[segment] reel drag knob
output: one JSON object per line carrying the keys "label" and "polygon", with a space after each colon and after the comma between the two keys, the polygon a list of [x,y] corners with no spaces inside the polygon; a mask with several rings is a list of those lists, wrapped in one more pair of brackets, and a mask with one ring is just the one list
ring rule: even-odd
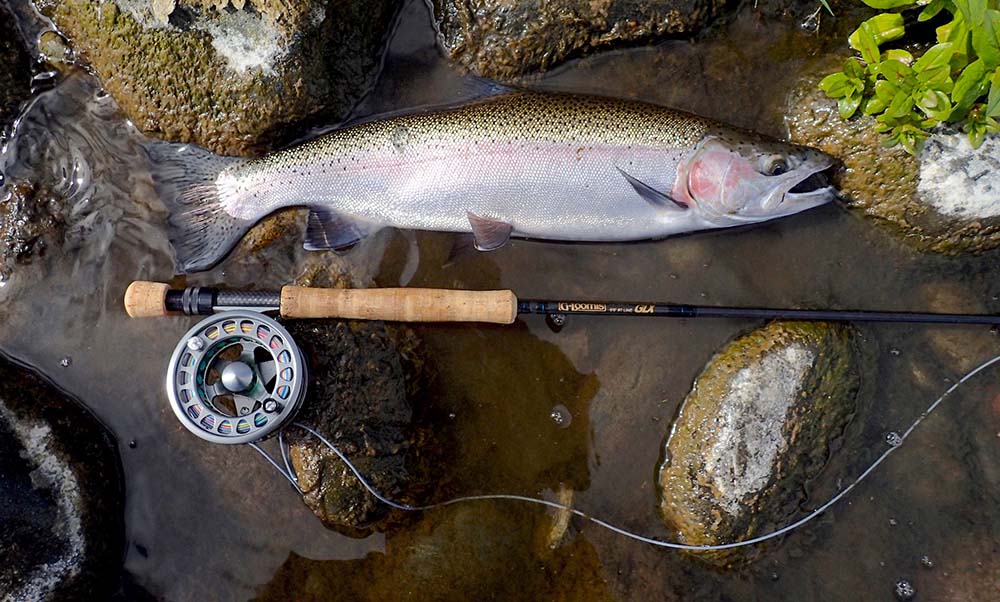
{"label": "reel drag knob", "polygon": [[293,418],[305,396],[307,378],[305,362],[291,335],[278,323],[265,315],[249,310],[236,310],[213,315],[195,325],[179,342],[171,358],[166,379],[167,392],[173,412],[186,428],[201,438],[215,443],[234,444],[258,441],[274,433]]}

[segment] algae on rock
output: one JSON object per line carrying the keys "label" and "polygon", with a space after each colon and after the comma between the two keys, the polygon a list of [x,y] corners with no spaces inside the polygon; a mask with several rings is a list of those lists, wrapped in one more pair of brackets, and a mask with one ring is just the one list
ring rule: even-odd
{"label": "algae on rock", "polygon": [[[714,545],[747,539],[784,523],[797,512],[803,496],[803,485],[818,474],[827,462],[831,442],[838,438],[856,411],[861,384],[862,361],[849,328],[826,323],[775,322],[734,341],[711,360],[697,380],[683,404],[666,445],[666,457],[659,474],[662,513],[668,525],[676,531],[681,542],[694,545]],[[727,565],[749,559],[737,552],[698,554],[714,564]]]}
{"label": "algae on rock", "polygon": [[192,142],[222,154],[244,154],[286,141],[289,134],[287,126],[320,115],[342,116],[369,87],[379,63],[384,41],[399,4],[398,0],[314,0],[285,3],[277,0],[246,0],[232,3],[197,0],[146,3],[129,0],[38,0],[38,5],[72,41],[78,56],[89,63],[132,121],[147,134],[173,141]]}
{"label": "algae on rock", "polygon": [[538,0],[511,2],[507,0],[434,0],[434,10],[439,42],[451,58],[485,78],[510,79],[526,73],[546,70],[570,58],[617,45],[647,43],[661,36],[695,33],[720,12],[725,0],[641,0],[626,2],[599,0],[590,2]]}
{"label": "algae on rock", "polygon": [[934,132],[917,158],[898,147],[884,148],[885,136],[876,131],[874,117],[858,114],[845,121],[839,116],[836,101],[828,98],[811,80],[804,83],[791,102],[788,123],[792,141],[813,146],[840,159],[844,165],[834,175],[834,184],[847,196],[849,205],[896,233],[906,242],[921,250],[947,254],[980,253],[1000,246],[1000,158],[1000,141],[990,136],[980,149],[972,149],[961,133]]}
{"label": "algae on rock", "polygon": [[[421,364],[416,349],[418,345],[415,335],[405,327],[388,327],[380,322],[329,320],[293,320],[284,324],[301,348],[309,366],[309,386],[306,399],[296,420],[317,430],[341,450],[357,467],[377,491],[396,500],[412,502],[420,491],[424,478],[422,463],[430,453],[410,402],[420,387]],[[306,504],[327,527],[351,536],[361,537],[385,528],[399,517],[369,494],[339,457],[314,437],[294,427],[288,430],[292,460]],[[304,286],[343,286],[354,280],[345,267],[308,273],[295,281]]]}

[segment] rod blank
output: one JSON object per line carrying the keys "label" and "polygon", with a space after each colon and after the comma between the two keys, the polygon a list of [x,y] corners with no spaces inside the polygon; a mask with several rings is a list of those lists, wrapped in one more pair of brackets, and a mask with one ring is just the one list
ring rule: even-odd
{"label": "rod blank", "polygon": [[136,281],[127,288],[124,301],[126,310],[131,317],[148,317],[183,314],[204,315],[228,309],[242,308],[260,311],[279,311],[284,318],[338,318],[414,322],[476,322],[510,324],[521,314],[619,316],[645,316],[683,318],[778,319],[787,320],[1000,325],[1000,315],[923,313],[875,311],[724,307],[658,303],[604,302],[596,301],[520,300],[509,290],[481,291],[413,288],[336,289],[287,286],[280,291],[233,291],[202,287],[171,290],[167,284]]}

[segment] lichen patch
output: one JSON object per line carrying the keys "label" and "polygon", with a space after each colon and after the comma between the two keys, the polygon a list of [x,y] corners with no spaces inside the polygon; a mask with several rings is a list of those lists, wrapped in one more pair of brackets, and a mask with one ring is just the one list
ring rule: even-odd
{"label": "lichen patch", "polygon": [[964,133],[938,133],[928,139],[920,156],[918,191],[923,199],[944,215],[967,219],[986,218],[1000,216],[1000,137],[989,136],[978,149],[974,149]]}
{"label": "lichen patch", "polygon": [[705,472],[710,475],[719,506],[731,515],[738,516],[744,509],[742,501],[746,496],[757,493],[765,487],[775,472],[774,463],[786,446],[784,427],[788,410],[802,386],[804,377],[815,357],[813,351],[802,345],[795,344],[767,355],[758,363],[743,367],[731,381],[725,400],[720,404],[719,425],[714,441],[705,456]]}

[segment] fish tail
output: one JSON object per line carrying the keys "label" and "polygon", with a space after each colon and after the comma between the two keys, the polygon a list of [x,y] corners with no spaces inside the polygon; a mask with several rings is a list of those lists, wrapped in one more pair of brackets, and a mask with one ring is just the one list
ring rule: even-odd
{"label": "fish tail", "polygon": [[151,172],[157,193],[169,212],[168,234],[175,252],[177,273],[188,273],[209,269],[221,260],[247,232],[254,222],[235,218],[226,212],[223,197],[225,193],[215,184],[219,174],[225,169],[243,163],[245,159],[220,156],[195,146],[161,142],[156,142],[147,148],[152,163]]}

